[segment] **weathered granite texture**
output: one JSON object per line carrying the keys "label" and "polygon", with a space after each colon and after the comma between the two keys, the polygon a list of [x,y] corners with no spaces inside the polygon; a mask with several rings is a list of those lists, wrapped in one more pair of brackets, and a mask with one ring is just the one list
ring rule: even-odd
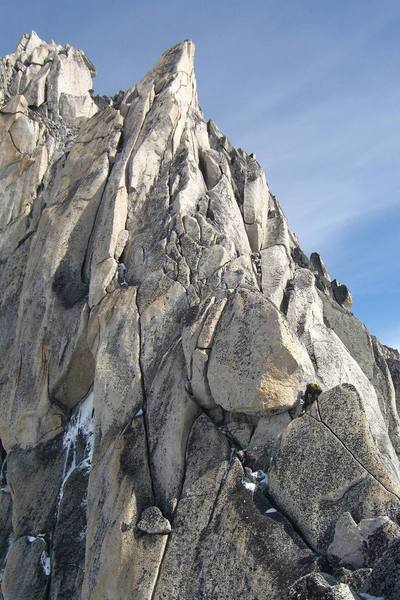
{"label": "weathered granite texture", "polygon": [[168,50],[140,83],[110,99],[92,94],[93,66],[81,50],[44,42],[34,33],[22,37],[14,53],[0,59],[0,438],[1,442],[0,541],[1,588],[3,600],[179,600],[281,600],[285,598],[354,598],[370,589],[399,597],[398,547],[400,508],[399,353],[381,345],[351,313],[351,292],[332,278],[318,253],[305,257],[254,155],[233,147],[213,122],[205,120],[197,101],[193,42],[185,41]]}

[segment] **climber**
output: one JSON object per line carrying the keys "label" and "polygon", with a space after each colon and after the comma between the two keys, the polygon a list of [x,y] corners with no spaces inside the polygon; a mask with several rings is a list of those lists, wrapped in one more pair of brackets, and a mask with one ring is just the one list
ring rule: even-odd
{"label": "climber", "polygon": [[297,402],[289,412],[292,419],[296,418],[304,414],[307,408],[313,404],[318,398],[322,391],[320,387],[317,383],[310,383],[306,385],[306,389],[303,395],[298,397]]}
{"label": "climber", "polygon": [[308,408],[311,404],[317,400],[322,391],[320,387],[317,383],[311,383],[307,384],[305,392],[303,398],[303,404],[304,410]]}

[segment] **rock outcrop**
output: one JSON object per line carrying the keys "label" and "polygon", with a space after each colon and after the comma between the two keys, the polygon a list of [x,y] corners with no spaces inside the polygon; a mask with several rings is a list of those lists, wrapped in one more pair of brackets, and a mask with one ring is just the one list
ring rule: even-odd
{"label": "rock outcrop", "polygon": [[254,155],[233,147],[213,122],[205,120],[197,101],[193,42],[185,41],[168,50],[140,83],[112,98],[96,97],[92,91],[93,66],[81,50],[45,43],[34,33],[22,37],[14,53],[0,59],[0,437],[1,443],[0,542],[1,593],[4,600],[126,600],[200,600],[354,598],[367,592],[399,597],[400,441],[400,358],[398,352],[381,345],[351,313],[351,292],[332,278],[318,253],[305,257]]}

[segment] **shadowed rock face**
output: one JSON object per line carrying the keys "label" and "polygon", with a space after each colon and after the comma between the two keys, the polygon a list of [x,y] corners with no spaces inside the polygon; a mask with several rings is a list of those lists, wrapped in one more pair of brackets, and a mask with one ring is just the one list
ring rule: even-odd
{"label": "shadowed rock face", "polygon": [[[357,592],[390,589],[391,598],[398,597],[400,576],[392,575],[385,588],[385,576],[396,560],[400,503],[399,355],[379,343],[349,311],[352,296],[346,286],[332,280],[319,254],[305,257],[254,156],[233,147],[213,122],[205,120],[197,102],[193,42],[185,41],[168,50],[140,83],[110,99],[91,96],[93,67],[82,51],[44,42],[34,33],[22,37],[14,53],[0,60],[0,432],[1,445],[0,534],[1,595],[6,600],[48,599],[119,600],[215,600],[305,598],[357,598]],[[364,566],[362,577],[347,570]]]}

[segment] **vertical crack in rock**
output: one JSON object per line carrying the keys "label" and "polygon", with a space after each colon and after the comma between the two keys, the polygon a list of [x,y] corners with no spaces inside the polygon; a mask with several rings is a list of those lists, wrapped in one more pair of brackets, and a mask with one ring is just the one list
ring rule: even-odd
{"label": "vertical crack in rock", "polygon": [[[398,499],[400,499],[400,496],[391,491],[360,461],[348,447],[346,444],[321,417],[319,408],[318,401],[317,402],[318,411],[320,418],[317,422],[322,424],[339,442],[357,463],[382,487],[385,491],[394,496]],[[316,418],[310,415],[308,415],[312,418]]]}
{"label": "vertical crack in rock", "polygon": [[137,292],[135,298],[137,314],[138,314],[139,338],[139,358],[138,362],[141,375],[141,384],[143,403],[143,421],[145,433],[146,451],[147,462],[153,498],[155,500],[156,496],[153,479],[152,472],[151,458],[150,449],[149,430],[147,421],[148,417],[146,407],[147,400],[144,376],[142,362],[142,340],[141,317],[137,300]]}
{"label": "vertical crack in rock", "polygon": [[109,182],[113,167],[113,163],[110,162],[110,159],[108,155],[108,173],[106,178],[104,184],[101,196],[97,206],[95,214],[93,220],[91,229],[89,233],[88,238],[87,244],[82,263],[81,272],[81,277],[83,282],[88,283],[90,280],[90,270],[92,255],[93,248],[92,247],[97,225],[98,225],[99,215],[101,211],[104,199],[106,192],[108,182]]}
{"label": "vertical crack in rock", "polygon": [[[172,537],[168,536],[161,558],[159,562],[153,588],[151,594],[150,600],[154,600],[155,596],[157,592],[157,588],[164,560],[167,555],[169,544],[171,538]],[[190,437],[190,432],[189,434],[186,443],[184,469],[179,495],[177,499],[177,505],[172,516],[172,528],[174,523],[173,519],[181,497],[186,475],[187,457],[187,449]]]}
{"label": "vertical crack in rock", "polygon": [[219,485],[217,492],[214,499],[212,508],[206,528],[207,529],[209,528],[213,520],[218,502],[220,498],[221,494],[231,468],[235,459],[235,452],[231,447],[231,454],[228,465]]}

